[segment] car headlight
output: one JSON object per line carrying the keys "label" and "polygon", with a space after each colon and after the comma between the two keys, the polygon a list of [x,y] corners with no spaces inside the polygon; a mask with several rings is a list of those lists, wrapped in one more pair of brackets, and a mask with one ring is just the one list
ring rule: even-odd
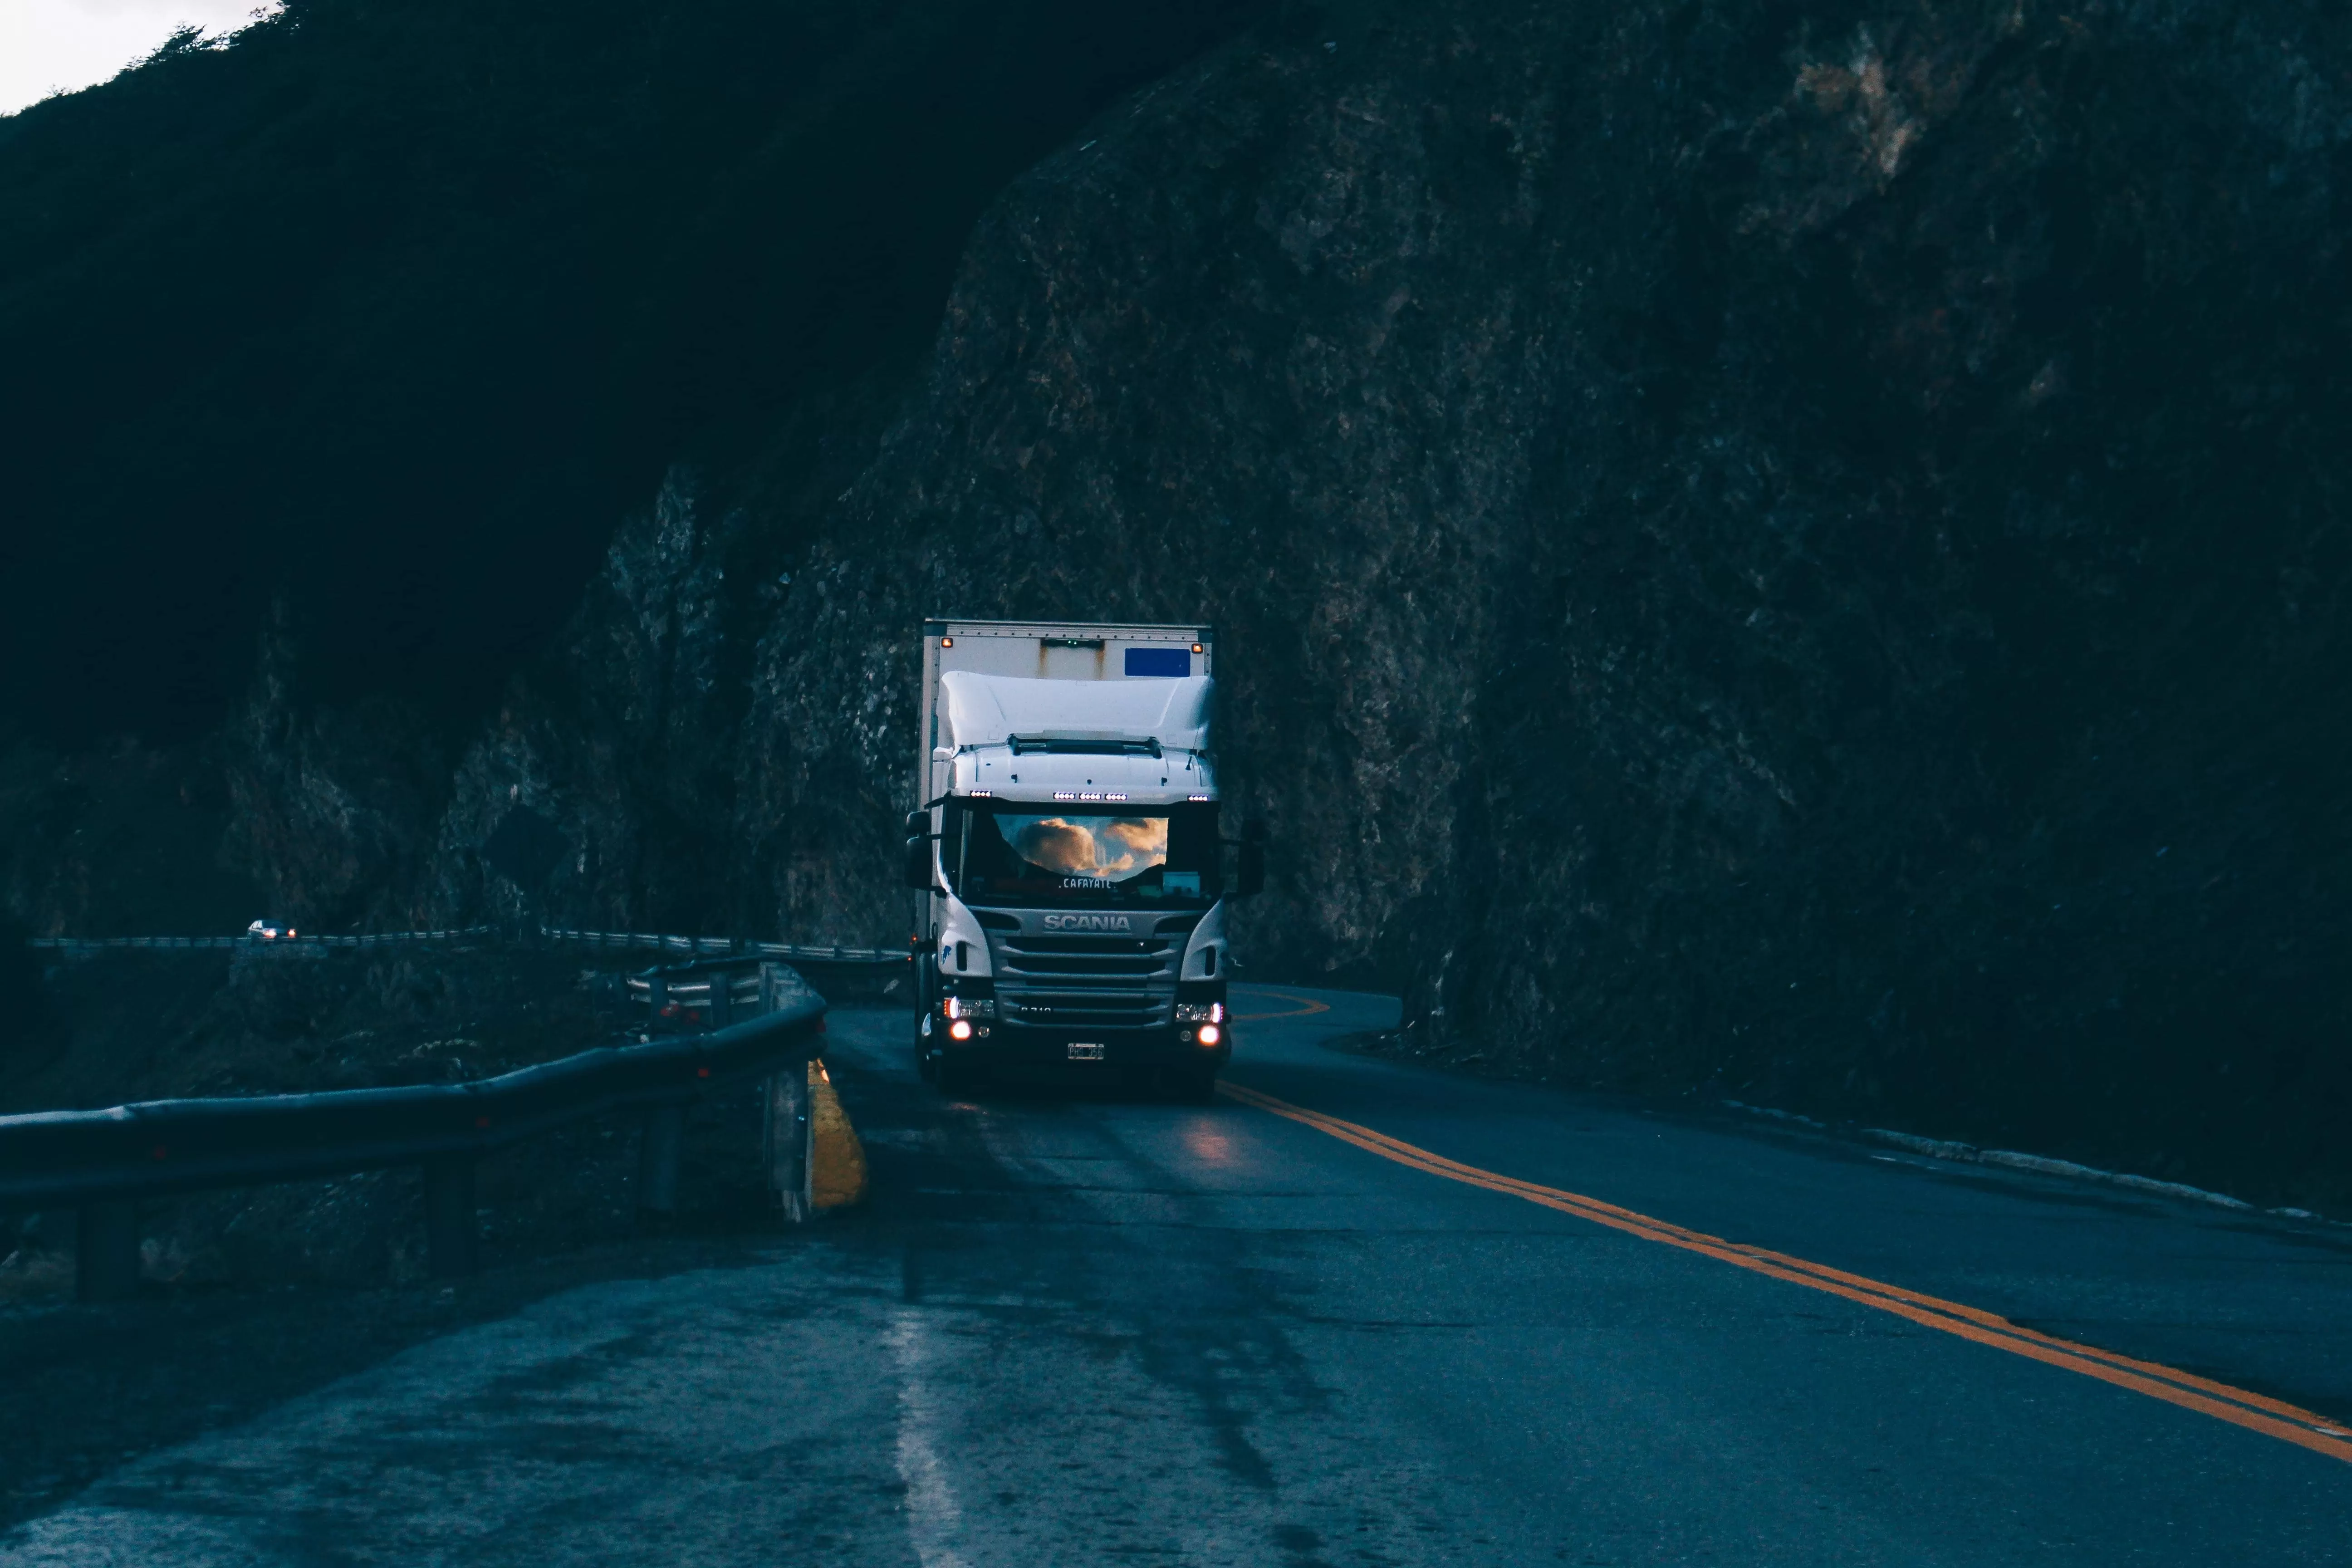
{"label": "car headlight", "polygon": [[1179,1023],[1223,1023],[1225,1017],[1225,1006],[1223,1003],[1181,1003],[1176,1004],[1175,1017]]}

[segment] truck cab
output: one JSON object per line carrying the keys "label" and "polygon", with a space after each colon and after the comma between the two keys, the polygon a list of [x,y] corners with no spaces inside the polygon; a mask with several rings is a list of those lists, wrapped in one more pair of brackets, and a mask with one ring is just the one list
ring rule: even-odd
{"label": "truck cab", "polygon": [[1014,1067],[1150,1079],[1186,1097],[1206,1097],[1232,1051],[1227,910],[1262,882],[1262,851],[1254,836],[1227,842],[1213,758],[1213,632],[1206,627],[936,620],[925,623],[917,807],[908,815],[907,881],[917,892],[918,1066],[948,1094],[961,1093],[997,1068]]}

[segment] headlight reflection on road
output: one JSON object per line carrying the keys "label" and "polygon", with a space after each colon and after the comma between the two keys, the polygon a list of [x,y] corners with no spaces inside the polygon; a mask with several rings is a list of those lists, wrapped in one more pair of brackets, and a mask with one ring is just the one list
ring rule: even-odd
{"label": "headlight reflection on road", "polygon": [[1235,1163],[1232,1142],[1228,1136],[1212,1126],[1195,1125],[1185,1129],[1184,1146],[1187,1152],[1203,1163],[1223,1166]]}

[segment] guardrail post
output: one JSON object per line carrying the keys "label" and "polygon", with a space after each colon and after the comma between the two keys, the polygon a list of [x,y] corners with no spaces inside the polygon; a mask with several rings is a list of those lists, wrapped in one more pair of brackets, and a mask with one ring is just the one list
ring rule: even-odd
{"label": "guardrail post", "polygon": [[732,1021],[732,975],[721,969],[713,969],[709,975],[709,994],[706,1011],[709,1026],[714,1029],[728,1026]]}
{"label": "guardrail post", "polygon": [[131,1200],[121,1199],[85,1204],[76,1211],[77,1299],[87,1303],[127,1300],[136,1295],[140,1277],[141,1262],[135,1207]]}
{"label": "guardrail post", "polygon": [[424,1168],[429,1274],[436,1279],[461,1278],[475,1273],[478,1266],[478,1233],[475,1163],[467,1157],[446,1157],[428,1162]]}
{"label": "guardrail post", "polygon": [[657,973],[647,977],[647,994],[650,1026],[656,1029],[660,1026],[660,1022],[668,1004],[667,978]]}
{"label": "guardrail post", "polygon": [[669,1215],[676,1211],[683,1124],[683,1106],[672,1103],[654,1105],[646,1112],[641,1138],[637,1207],[641,1214]]}
{"label": "guardrail post", "polygon": [[813,1132],[807,1065],[795,1062],[769,1079],[763,1144],[770,1185],[788,1222],[804,1222],[813,1211],[811,1184]]}

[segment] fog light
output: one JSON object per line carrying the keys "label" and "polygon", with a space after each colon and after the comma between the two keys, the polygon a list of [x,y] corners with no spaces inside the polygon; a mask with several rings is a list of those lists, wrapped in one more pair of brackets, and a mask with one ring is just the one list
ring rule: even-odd
{"label": "fog light", "polygon": [[1214,1024],[1205,1024],[1201,1026],[1198,1032],[1199,1042],[1204,1046],[1213,1046],[1222,1038],[1222,1029]]}
{"label": "fog light", "polygon": [[958,1041],[969,1040],[973,1035],[973,1026],[967,1020],[959,1018],[950,1023],[948,1031],[950,1037]]}

